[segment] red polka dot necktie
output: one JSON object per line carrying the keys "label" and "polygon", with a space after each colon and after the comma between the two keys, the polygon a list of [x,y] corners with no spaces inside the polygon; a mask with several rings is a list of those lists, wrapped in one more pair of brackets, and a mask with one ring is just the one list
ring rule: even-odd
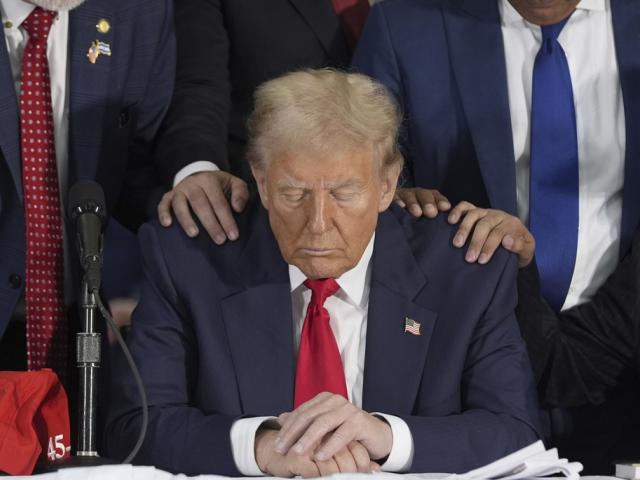
{"label": "red polka dot necktie", "polygon": [[28,35],[28,41],[24,51],[21,74],[20,110],[21,114],[21,148],[26,234],[26,271],[25,292],[27,328],[27,358],[29,370],[36,370],[46,367],[52,368],[63,378],[66,365],[67,339],[67,327],[64,315],[63,287],[64,281],[63,238],[60,199],[54,141],[53,118],[49,72],[47,57],[47,38],[56,13],[36,7],[22,25]]}
{"label": "red polka dot necktie", "polygon": [[352,50],[356,47],[357,42],[361,35],[370,7],[369,0],[332,0],[333,7],[341,22],[346,34],[349,46]]}
{"label": "red polka dot necktie", "polygon": [[297,363],[295,386],[294,408],[311,399],[321,392],[329,392],[341,395],[348,398],[343,366],[336,340],[330,325],[330,316],[324,305],[327,298],[335,294],[340,288],[334,279],[308,280],[303,284],[312,291],[311,300],[308,307],[302,331]]}

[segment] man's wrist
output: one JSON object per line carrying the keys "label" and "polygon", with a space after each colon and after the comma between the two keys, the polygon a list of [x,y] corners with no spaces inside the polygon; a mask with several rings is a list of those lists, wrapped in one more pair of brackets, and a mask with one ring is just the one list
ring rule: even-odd
{"label": "man's wrist", "polygon": [[244,476],[260,476],[264,475],[256,463],[255,450],[256,433],[262,425],[276,420],[272,417],[254,417],[252,418],[242,418],[235,421],[231,429],[230,437],[234,461],[239,472]]}
{"label": "man's wrist", "polygon": [[385,421],[390,427],[392,434],[392,445],[388,457],[375,461],[381,465],[382,471],[399,473],[408,471],[411,467],[413,461],[414,449],[412,434],[406,422],[402,419],[393,415],[375,412],[374,416]]}
{"label": "man's wrist", "polygon": [[218,166],[214,163],[209,161],[196,161],[189,164],[184,167],[174,176],[173,187],[189,176],[198,173],[208,171],[214,172],[220,170]]}
{"label": "man's wrist", "polygon": [[254,447],[254,454],[257,466],[261,470],[263,474],[267,474],[267,470],[268,460],[274,451],[273,447],[277,436],[277,431],[271,421],[267,421],[260,426],[256,432]]}

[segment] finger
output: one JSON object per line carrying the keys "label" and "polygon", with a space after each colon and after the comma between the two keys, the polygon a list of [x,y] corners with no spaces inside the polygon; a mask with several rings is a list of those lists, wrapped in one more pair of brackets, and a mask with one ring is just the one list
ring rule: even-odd
{"label": "finger", "polygon": [[519,259],[519,267],[527,266],[533,258],[535,247],[535,243],[531,241],[527,235],[523,236],[518,236],[507,234],[502,240],[502,246],[509,251],[517,255]]}
{"label": "finger", "polygon": [[[347,419],[352,412],[352,408],[339,408],[328,412],[318,416],[309,425],[293,447],[293,451],[298,454],[303,454],[307,453],[315,446],[319,444],[325,436],[334,430],[337,430],[331,436],[335,436],[340,430]],[[330,453],[323,453],[316,458],[321,461],[329,459],[336,453],[347,445],[354,438],[350,438],[341,443],[339,449],[335,440],[332,444],[337,446]],[[319,452],[324,452],[326,447],[322,447]],[[346,433],[342,430],[341,434]]]}
{"label": "finger", "polygon": [[522,236],[518,236],[508,233],[501,238],[501,245],[507,250],[518,255],[522,253],[525,245],[525,241]]}
{"label": "finger", "polygon": [[159,220],[162,226],[168,227],[172,224],[171,209],[171,204],[173,197],[173,192],[171,191],[164,194],[157,207],[157,211]]}
{"label": "finger", "polygon": [[340,473],[356,473],[359,471],[354,457],[353,456],[350,449],[347,447],[336,454],[333,458],[337,465]]}
{"label": "finger", "polygon": [[[473,231],[465,257],[466,262],[473,262],[477,261],[483,246],[487,240],[492,230],[497,226],[497,221],[499,224],[499,218],[495,218],[487,215],[477,221],[473,227]],[[463,222],[466,221],[466,216]]]}
{"label": "finger", "polygon": [[212,206],[204,190],[198,188],[196,191],[192,192],[189,198],[189,202],[192,210],[198,218],[212,240],[218,245],[223,244],[227,237],[217,218]]}
{"label": "finger", "polygon": [[341,422],[338,426],[334,427],[335,431],[329,435],[324,443],[315,454],[314,458],[321,461],[333,457],[338,452],[345,448],[349,444],[354,441],[358,432],[353,423],[351,422]]}
{"label": "finger", "polygon": [[377,473],[381,471],[381,467],[378,463],[371,461],[370,460],[369,469],[370,469],[369,472],[365,472],[368,473]]}
{"label": "finger", "polygon": [[444,212],[445,212],[451,209],[451,204],[446,196],[445,196],[437,190],[434,190],[433,192],[437,206],[439,211]]}
{"label": "finger", "polygon": [[407,210],[411,214],[416,217],[421,217],[423,213],[422,209],[416,196],[415,189],[399,189],[397,195],[397,197],[402,200]]}
{"label": "finger", "polygon": [[282,426],[275,444],[275,451],[281,454],[287,453],[294,443],[296,443],[305,432],[309,426],[317,417],[326,413],[337,407],[341,402],[346,403],[346,401],[343,397],[323,392],[307,402],[301,405],[291,413]]}
{"label": "finger", "polygon": [[[214,182],[211,188],[207,188],[205,191],[210,206],[217,217],[217,221],[208,225],[203,222],[203,225],[215,242],[219,244],[223,243],[226,239],[235,240],[238,238],[238,228],[231,210],[231,206],[219,184]],[[215,227],[219,223],[223,231],[219,233]],[[208,230],[211,225],[212,231]]]}
{"label": "finger", "polygon": [[448,217],[448,222],[451,224],[456,224],[467,212],[476,208],[471,202],[462,201],[453,208],[450,213]]}
{"label": "finger", "polygon": [[279,415],[277,420],[281,427],[291,415],[291,412],[284,412]]}
{"label": "finger", "polygon": [[336,462],[333,458],[331,458],[325,461],[315,461],[321,476],[326,476],[336,474],[341,472]]}
{"label": "finger", "polygon": [[188,236],[193,238],[199,234],[199,230],[192,217],[187,198],[182,192],[176,192],[172,201],[172,208],[179,223]]}
{"label": "finger", "polygon": [[484,243],[481,247],[480,253],[478,257],[478,264],[485,264],[489,262],[497,249],[501,244],[504,238],[507,234],[504,226],[501,222],[493,228],[490,232]]}
{"label": "finger", "polygon": [[306,402],[300,405],[292,412],[284,412],[289,414],[287,415],[283,414],[281,428],[279,434],[279,438],[288,431],[301,415],[306,415],[310,410],[314,409],[317,405],[322,404],[333,395],[327,392],[322,392]]}
{"label": "finger", "polygon": [[476,223],[487,214],[487,210],[475,208],[466,212],[453,239],[453,245],[459,248],[463,247],[467,240]]}
{"label": "finger", "polygon": [[291,470],[291,474],[295,476],[301,476],[304,478],[312,478],[319,477],[321,473],[316,462],[311,461],[308,457],[294,457],[295,465]]}
{"label": "finger", "polygon": [[436,199],[434,195],[434,191],[426,189],[417,189],[416,196],[421,207],[421,213],[430,218],[434,218],[438,213],[438,208],[436,204]]}
{"label": "finger", "polygon": [[232,177],[230,182],[231,194],[231,205],[235,212],[240,213],[243,211],[249,199],[249,192],[248,188],[247,183],[240,179],[236,177]]}
{"label": "finger", "polygon": [[352,442],[347,446],[355,462],[357,467],[357,471],[361,473],[370,473],[370,458],[368,452],[364,446],[358,442]]}
{"label": "finger", "polygon": [[394,198],[394,202],[399,206],[406,209],[406,205],[404,201],[399,197],[396,195]]}

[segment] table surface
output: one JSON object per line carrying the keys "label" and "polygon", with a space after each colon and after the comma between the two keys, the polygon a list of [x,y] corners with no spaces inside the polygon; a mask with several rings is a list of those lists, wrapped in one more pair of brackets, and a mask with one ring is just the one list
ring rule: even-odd
{"label": "table surface", "polygon": [[[157,469],[153,467],[147,467],[127,465],[109,465],[107,466],[72,468],[62,469],[56,472],[30,476],[18,476],[12,478],[21,479],[37,478],[39,480],[166,480],[183,480],[189,478],[195,478],[201,480],[217,480],[231,478],[214,475],[203,475],[195,477],[188,477],[184,475],[175,475]],[[399,480],[400,476],[404,480],[455,480],[457,476],[439,473],[407,474],[378,473],[373,475],[365,474],[340,474],[334,475],[328,478],[343,480],[363,480],[363,478],[384,480],[391,480],[391,477],[398,477],[394,480]],[[603,476],[582,476],[583,480],[620,480],[616,477]],[[255,479],[255,477],[245,477],[249,479]]]}

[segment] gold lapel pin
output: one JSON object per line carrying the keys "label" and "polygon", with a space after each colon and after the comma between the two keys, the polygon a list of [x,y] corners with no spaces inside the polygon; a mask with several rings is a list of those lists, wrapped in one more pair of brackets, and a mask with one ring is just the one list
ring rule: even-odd
{"label": "gold lapel pin", "polygon": [[100,40],[96,40],[92,42],[87,54],[87,57],[92,64],[95,64],[97,60],[100,55],[111,56],[111,50],[110,45],[104,42],[98,41]]}
{"label": "gold lapel pin", "polygon": [[13,23],[10,21],[5,21],[3,24],[4,28],[9,29],[13,27]]}
{"label": "gold lapel pin", "polygon": [[404,331],[405,333],[409,333],[413,335],[420,336],[421,334],[421,323],[418,322],[408,317],[405,317],[405,327]]}
{"label": "gold lapel pin", "polygon": [[110,29],[110,24],[107,19],[101,18],[96,25],[96,28],[99,33],[104,34],[108,33]]}

